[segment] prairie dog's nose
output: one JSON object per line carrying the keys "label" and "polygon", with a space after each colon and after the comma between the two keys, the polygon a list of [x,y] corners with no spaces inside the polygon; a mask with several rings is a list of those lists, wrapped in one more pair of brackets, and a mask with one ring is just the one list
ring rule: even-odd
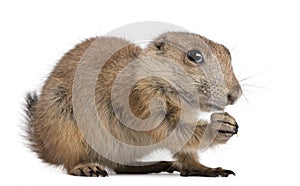
{"label": "prairie dog's nose", "polygon": [[239,85],[234,87],[233,87],[228,94],[227,97],[228,104],[232,105],[239,99],[242,94],[242,90],[240,86]]}

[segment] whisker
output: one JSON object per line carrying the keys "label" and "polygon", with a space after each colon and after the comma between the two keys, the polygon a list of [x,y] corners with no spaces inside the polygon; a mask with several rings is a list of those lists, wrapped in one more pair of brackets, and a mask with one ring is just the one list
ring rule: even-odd
{"label": "whisker", "polygon": [[252,94],[256,92],[250,89],[245,88],[241,90],[243,90],[243,93],[246,93],[244,92]]}
{"label": "whisker", "polygon": [[234,49],[236,48],[239,43],[240,42],[236,42],[232,48],[230,49],[231,53],[234,53]]}
{"label": "whisker", "polygon": [[246,101],[249,105],[249,100],[248,99],[243,92],[242,96]]}
{"label": "whisker", "polygon": [[241,84],[239,85],[243,88],[246,87],[257,88],[264,89],[268,89],[268,87],[258,86],[260,85],[248,84]]}
{"label": "whisker", "polygon": [[249,76],[248,76],[244,78],[239,80],[239,82],[242,82],[253,78],[257,76],[255,75],[251,75]]}
{"label": "whisker", "polygon": [[[241,82],[251,79],[252,79],[259,76],[263,74],[265,72],[258,72],[252,75],[246,76],[248,77],[242,78],[243,79],[238,78],[240,83]],[[240,77],[241,76],[243,72],[241,73],[240,73],[238,77]]]}

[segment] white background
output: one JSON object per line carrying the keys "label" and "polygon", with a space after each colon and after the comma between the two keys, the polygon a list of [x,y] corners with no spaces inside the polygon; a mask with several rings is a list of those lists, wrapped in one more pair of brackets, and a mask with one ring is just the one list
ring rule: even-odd
{"label": "white background", "polygon": [[[1,59],[0,75],[1,89],[0,94],[1,104],[0,108],[1,120],[0,185],[119,185],[123,184],[140,185],[176,184],[181,185],[197,184],[202,185],[230,185],[277,184],[296,185],[300,183],[297,177],[299,173],[299,115],[300,93],[299,89],[300,37],[299,21],[300,15],[299,6],[296,1],[220,1],[213,0],[207,1],[164,1],[160,0],[142,1],[116,0],[104,1],[34,1],[30,0],[22,1],[13,0],[0,3],[0,43]],[[42,163],[34,154],[24,147],[21,135],[22,106],[24,96],[27,91],[38,89],[60,57],[77,43],[88,37],[104,34],[120,26],[138,21],[161,21],[175,24],[225,45],[232,51],[234,69],[239,79],[248,78],[242,82],[247,101],[243,98],[234,106],[227,109],[236,119],[240,126],[239,137],[233,137],[227,145],[220,146],[201,155],[202,162],[210,166],[220,166],[236,171],[236,177],[222,178],[183,178],[178,175],[141,175],[137,176],[119,175],[112,175],[107,178],[86,178],[69,176],[59,168],[52,167]]]}

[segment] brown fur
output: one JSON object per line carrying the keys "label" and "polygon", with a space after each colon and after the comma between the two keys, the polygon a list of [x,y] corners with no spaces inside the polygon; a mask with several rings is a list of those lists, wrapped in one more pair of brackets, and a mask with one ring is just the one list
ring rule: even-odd
{"label": "brown fur", "polygon": [[[183,92],[185,96],[189,96],[189,86],[177,90],[169,82],[156,77],[139,78],[138,72],[143,73],[142,69],[157,69],[161,66],[151,66],[151,62],[134,65],[135,71],[129,71],[123,79],[124,84],[129,83],[131,76],[139,79],[130,92],[129,103],[132,112],[138,119],[147,119],[150,115],[150,102],[153,98],[158,97],[165,101],[166,111],[164,118],[160,124],[151,130],[143,131],[137,131],[123,125],[118,121],[111,104],[111,92],[117,76],[124,68],[135,60],[147,57],[161,62],[162,66],[173,66],[168,62],[164,62],[164,59],[170,59],[171,63],[180,64],[193,80],[192,85],[196,86],[199,93],[200,106],[203,111],[210,111],[209,107],[206,102],[208,97],[213,94],[220,95],[228,100],[226,104],[232,104],[237,100],[241,93],[239,84],[235,77],[230,63],[231,59],[229,52],[225,47],[196,34],[175,32],[163,34],[155,40],[144,50],[124,40],[116,38],[103,38],[110,44],[102,45],[100,41],[94,47],[108,48],[112,45],[123,44],[128,45],[112,55],[103,67],[97,78],[95,90],[95,100],[98,112],[102,117],[104,122],[102,124],[114,137],[125,143],[137,146],[145,146],[164,141],[175,130],[176,135],[183,136],[185,132],[195,128],[193,135],[179,152],[175,151],[177,142],[167,144],[166,148],[175,153],[174,157],[175,161],[166,163],[157,163],[152,166],[141,166],[138,162],[136,166],[129,166],[111,161],[97,153],[87,142],[78,128],[72,105],[72,90],[75,71],[83,55],[89,47],[102,38],[91,38],[81,43],[64,55],[47,80],[39,96],[29,94],[27,106],[28,124],[27,132],[32,148],[43,161],[56,165],[63,165],[67,170],[69,174],[85,176],[107,176],[104,167],[112,169],[119,173],[148,173],[165,171],[169,172],[180,171],[182,176],[227,176],[234,172],[220,168],[214,169],[206,167],[199,162],[196,152],[203,140],[205,130],[209,126],[207,140],[216,136],[211,145],[225,143],[237,130],[237,125],[234,119],[227,113],[213,114],[211,122],[189,120],[184,118],[185,125],[177,128],[182,109],[178,91]],[[186,58],[186,51],[194,48],[193,44],[187,41],[204,42],[211,50],[218,61],[225,78],[226,84],[221,85],[208,79],[202,71]],[[99,134],[96,139],[106,147],[108,151],[118,152],[118,149],[113,149],[114,143]],[[170,67],[170,77],[180,82],[185,82],[179,79],[184,76]],[[133,159],[141,158],[144,154],[133,154],[120,153],[124,158]],[[159,108],[154,108],[154,113],[161,115]],[[218,72],[213,68],[209,70],[213,74]],[[122,91],[122,86],[117,84],[118,89]],[[191,113],[189,117],[193,118],[195,114]],[[224,107],[225,105],[220,104],[216,106]],[[212,127],[216,125],[216,131]],[[129,158],[124,156],[134,156]]]}

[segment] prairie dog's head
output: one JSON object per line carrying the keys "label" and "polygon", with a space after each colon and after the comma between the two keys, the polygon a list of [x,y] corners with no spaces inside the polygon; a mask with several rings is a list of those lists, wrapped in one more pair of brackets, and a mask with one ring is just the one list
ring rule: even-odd
{"label": "prairie dog's head", "polygon": [[[196,88],[201,110],[204,111],[216,111],[214,110],[223,111],[226,105],[234,104],[241,95],[242,91],[238,81],[234,74],[231,62],[231,58],[229,50],[224,46],[211,41],[206,38],[196,34],[181,32],[168,32],[161,35],[157,38],[145,49],[144,54],[147,56],[151,56],[162,62],[163,71],[169,70],[170,76],[174,76],[175,80],[178,84],[178,86],[183,94],[189,96],[189,91],[192,85]],[[185,74],[173,66],[182,68],[184,70]],[[185,79],[186,74],[189,76],[188,81]],[[167,67],[164,63],[168,63]]]}

